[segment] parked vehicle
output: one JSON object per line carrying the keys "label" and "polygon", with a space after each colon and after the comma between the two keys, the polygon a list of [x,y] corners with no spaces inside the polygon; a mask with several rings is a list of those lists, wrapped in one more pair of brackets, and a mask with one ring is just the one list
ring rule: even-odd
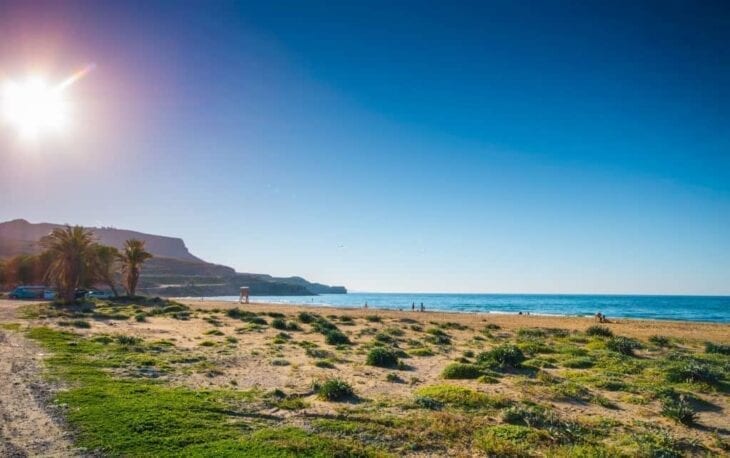
{"label": "parked vehicle", "polygon": [[109,299],[113,297],[113,294],[108,291],[92,290],[88,292],[87,292],[85,297],[88,299]]}
{"label": "parked vehicle", "polygon": [[75,292],[75,299],[81,299],[86,297],[86,296],[89,292],[89,290],[85,289],[76,289]]}
{"label": "parked vehicle", "polygon": [[53,290],[47,289],[43,291],[43,299],[46,300],[55,300],[57,297],[57,292]]}
{"label": "parked vehicle", "polygon": [[44,291],[47,290],[45,286],[26,285],[22,285],[17,287],[9,294],[9,298],[14,299],[42,299],[44,295]]}

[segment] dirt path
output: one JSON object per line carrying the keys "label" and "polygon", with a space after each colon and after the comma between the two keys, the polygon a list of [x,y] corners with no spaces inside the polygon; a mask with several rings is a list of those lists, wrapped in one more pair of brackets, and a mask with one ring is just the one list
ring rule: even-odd
{"label": "dirt path", "polygon": [[[69,435],[62,429],[58,417],[49,405],[52,394],[49,385],[41,379],[41,365],[42,353],[40,348],[17,332],[0,329],[0,457],[59,457],[80,456],[72,445]],[[7,323],[16,317],[17,303],[0,300],[0,324]]]}

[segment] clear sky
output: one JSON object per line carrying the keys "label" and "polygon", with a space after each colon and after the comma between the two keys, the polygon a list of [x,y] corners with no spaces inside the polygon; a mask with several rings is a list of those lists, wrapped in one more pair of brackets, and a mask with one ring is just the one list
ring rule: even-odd
{"label": "clear sky", "polygon": [[446,2],[353,1],[229,2],[0,2],[0,81],[37,73],[59,81],[92,62],[96,69],[67,90],[73,109],[68,132],[27,144],[6,126],[0,126],[0,218],[111,226],[182,237],[195,255],[248,272],[294,275],[366,291],[658,293],[730,294],[730,4],[726,1]]}

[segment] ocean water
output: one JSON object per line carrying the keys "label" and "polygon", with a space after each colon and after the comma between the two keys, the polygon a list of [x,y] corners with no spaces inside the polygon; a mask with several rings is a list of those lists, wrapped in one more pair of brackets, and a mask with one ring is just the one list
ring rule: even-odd
{"label": "ocean water", "polygon": [[[339,307],[363,307],[366,303],[370,309],[396,309],[410,310],[413,302],[418,307],[422,302],[427,310],[473,313],[514,314],[521,312],[539,315],[592,316],[598,311],[610,318],[623,318],[697,321],[730,323],[730,296],[678,296],[584,295],[531,295],[509,294],[424,294],[402,293],[351,293],[342,295],[329,294],[316,296],[251,296],[251,302],[334,306]],[[212,300],[238,301],[237,295],[205,298]]]}

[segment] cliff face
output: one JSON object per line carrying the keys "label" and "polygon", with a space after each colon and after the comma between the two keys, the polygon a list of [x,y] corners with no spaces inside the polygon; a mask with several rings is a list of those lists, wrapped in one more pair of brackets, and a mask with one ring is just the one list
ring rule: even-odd
{"label": "cliff face", "polygon": [[[345,294],[347,289],[309,282],[301,277],[278,278],[263,274],[238,273],[230,267],[206,262],[190,253],[182,239],[113,228],[89,228],[100,243],[121,248],[127,239],[136,238],[145,241],[147,250],[155,256],[145,264],[140,281],[140,291],[147,294],[170,296],[193,296],[238,295],[241,286],[249,286],[252,295],[310,295],[330,293]],[[21,254],[33,254],[41,251],[40,240],[54,229],[64,225],[44,223],[34,224],[22,219],[0,223],[0,258],[15,256]]]}
{"label": "cliff face", "polygon": [[[147,249],[156,256],[172,258],[183,260],[203,262],[202,260],[194,256],[189,252],[182,239],[142,233],[133,231],[111,228],[96,228],[89,228],[94,234],[99,242],[105,245],[121,248],[126,240],[134,238],[145,241]],[[53,229],[64,226],[59,224],[40,223],[34,224],[22,219],[0,223],[0,240],[5,241],[0,247],[8,245],[8,251],[19,244],[23,244],[22,253],[31,253],[38,249],[37,243],[42,237],[48,235]],[[0,255],[3,255],[2,249]]]}

